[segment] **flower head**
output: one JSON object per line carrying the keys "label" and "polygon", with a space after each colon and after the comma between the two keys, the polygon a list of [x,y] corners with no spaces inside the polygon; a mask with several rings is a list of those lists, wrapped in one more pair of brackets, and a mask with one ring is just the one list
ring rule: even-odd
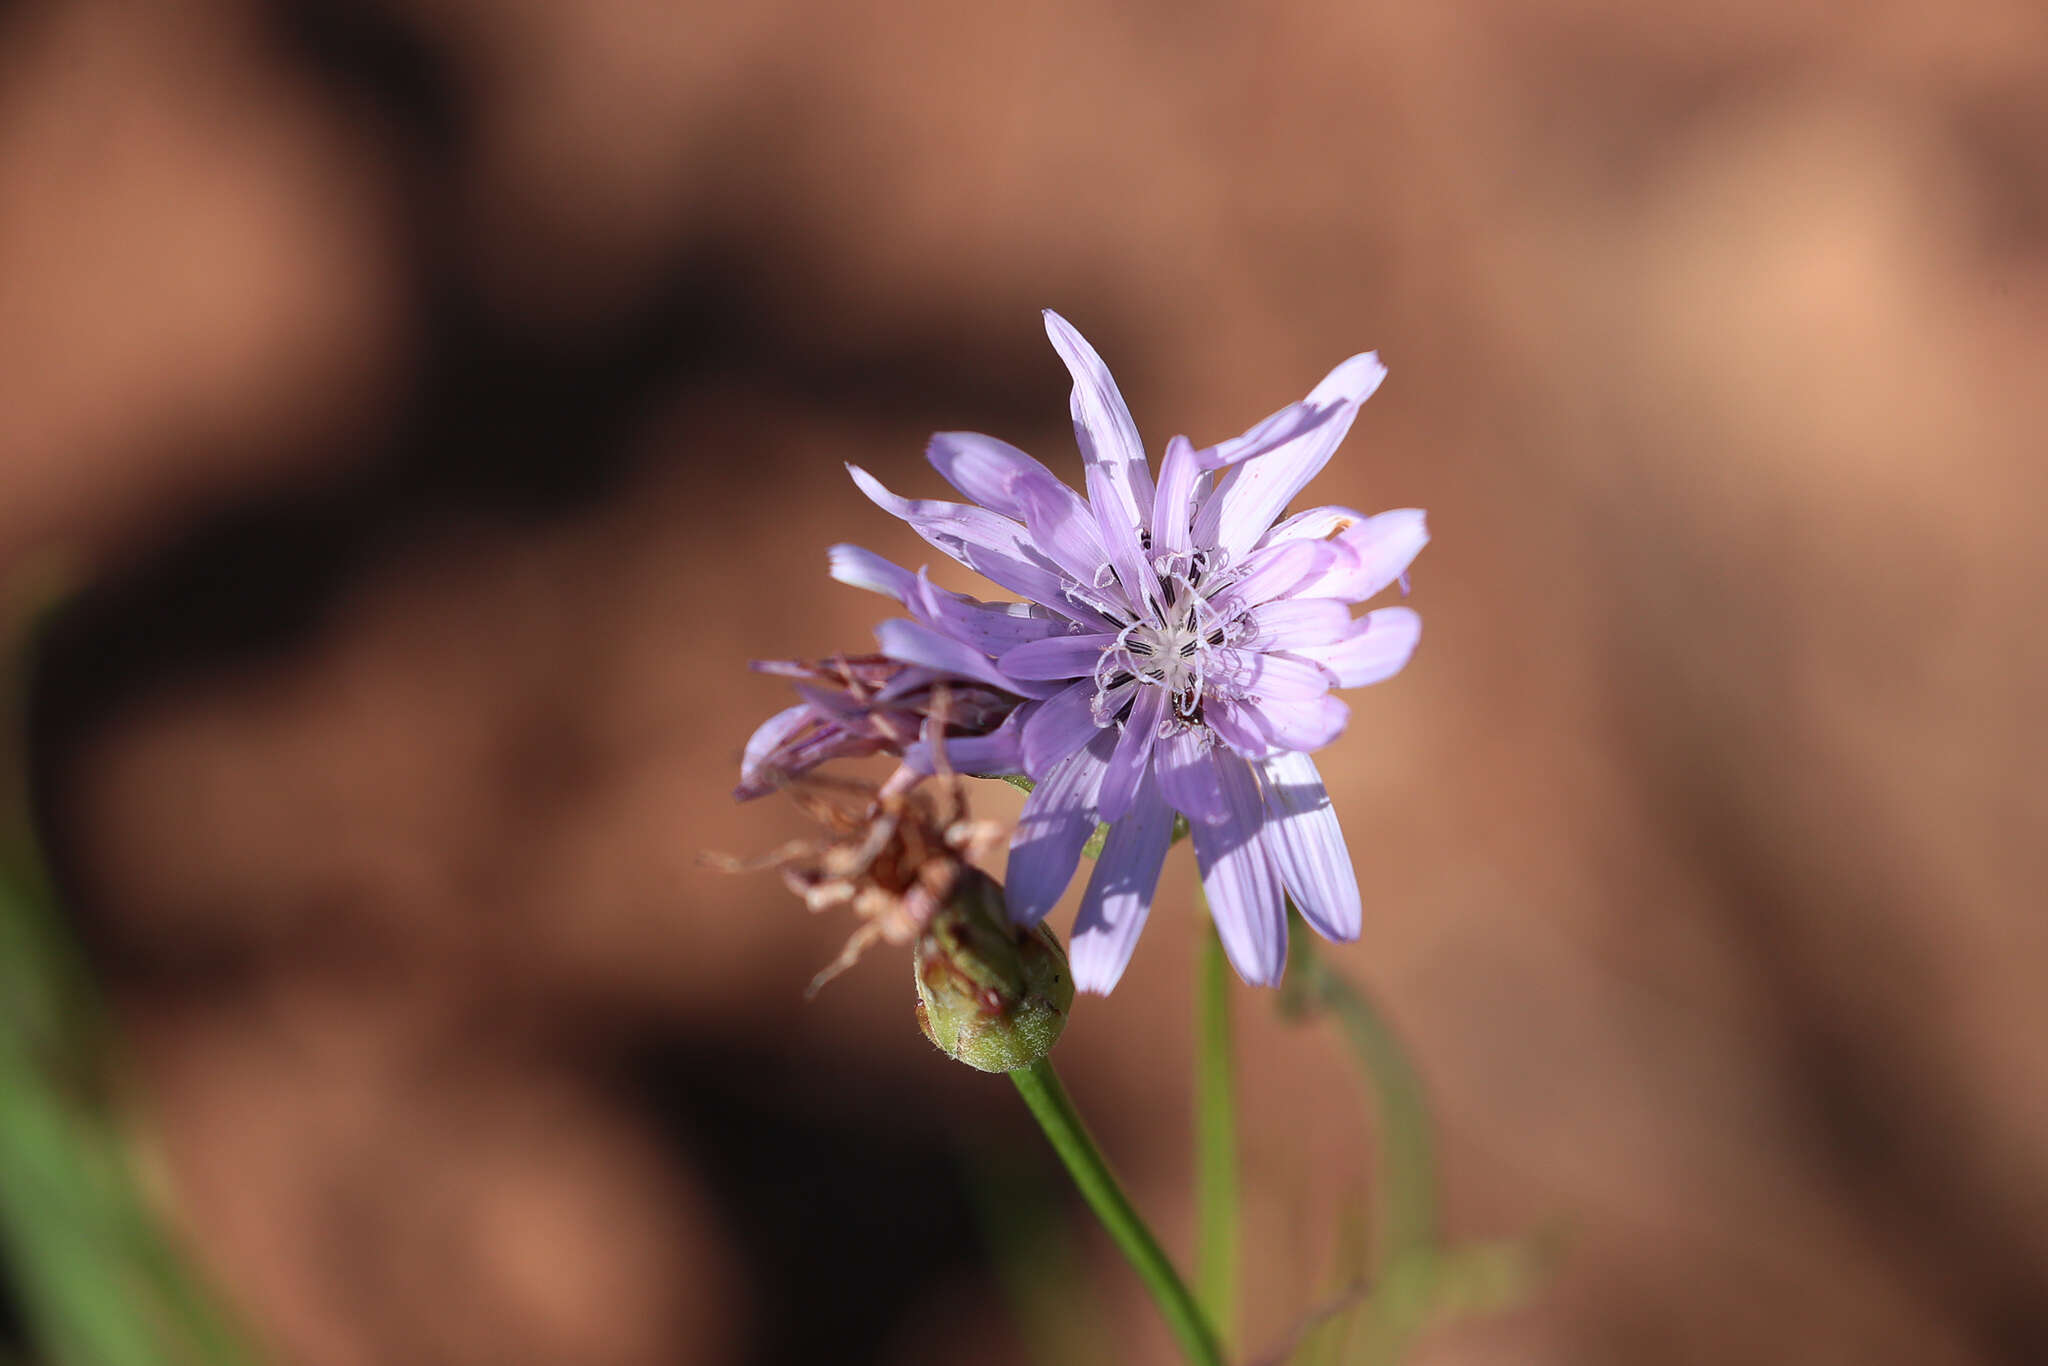
{"label": "flower head", "polygon": [[786,660],[754,661],[755,671],[792,678],[803,701],[774,715],[757,728],[745,746],[735,797],[743,802],[775,791],[829,760],[916,751],[922,760],[928,729],[938,725],[951,742],[986,760],[992,745],[1003,752],[1014,748],[1014,732],[1001,732],[1021,698],[982,682],[875,654],[810,661]]}
{"label": "flower head", "polygon": [[1408,607],[1385,607],[1354,619],[1349,608],[1394,584],[1428,539],[1421,511],[1409,509],[1369,516],[1341,507],[1318,507],[1281,520],[1284,509],[1329,460],[1386,370],[1371,352],[1346,359],[1307,395],[1237,437],[1204,449],[1174,437],[1154,478],[1129,411],[1102,360],[1067,322],[1048,311],[1047,332],[1073,376],[1072,416],[1084,463],[1085,498],[1015,446],[975,433],[939,433],[927,457],[971,503],[901,499],[857,467],[850,472],[866,494],[944,552],[1028,601],[987,604],[934,590],[928,579],[846,546],[835,552],[835,576],[896,596],[914,615],[877,632],[891,657],[973,679],[1023,699],[999,727],[1004,742],[949,755],[964,772],[1025,772],[1036,782],[1012,841],[1007,898],[1013,920],[1034,924],[1059,899],[1097,822],[1111,826],[1084,895],[1069,951],[1080,987],[1106,993],[1124,972],[1148,912],[1178,812],[1186,816],[1212,914],[1232,963],[1250,983],[1277,984],[1285,962],[1287,897],[1325,937],[1347,941],[1360,933],[1360,890],[1312,753],[1343,732],[1349,709],[1331,690],[1381,681],[1402,669],[1419,639],[1420,618]]}

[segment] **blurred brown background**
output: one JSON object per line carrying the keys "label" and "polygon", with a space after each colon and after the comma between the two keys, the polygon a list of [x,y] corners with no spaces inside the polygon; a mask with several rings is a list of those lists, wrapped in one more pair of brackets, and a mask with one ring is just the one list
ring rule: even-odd
{"label": "blurred brown background", "polygon": [[[1427,506],[1436,538],[1414,576],[1426,640],[1407,674],[1365,694],[1326,766],[1369,889],[1365,938],[1340,955],[1409,1035],[1438,1098],[1455,1228],[1475,1235],[1561,1224],[1570,1256],[1533,1306],[1432,1337],[1430,1363],[2048,1361],[2048,927],[2040,913],[2048,394],[2048,13],[2031,0],[1858,6],[1529,3],[980,7],[534,0],[21,4],[0,12],[0,558],[14,567],[55,546],[105,576],[61,621],[39,692],[40,791],[67,888],[130,1034],[160,1183],[231,1296],[290,1363],[1024,1361],[1026,1345],[983,1250],[975,1190],[1051,1211],[1080,1247],[1110,1360],[1167,1360],[1168,1343],[1129,1276],[1077,1213],[1004,1085],[943,1062],[915,1035],[903,966],[880,951],[806,1007],[798,993],[850,926],[807,917],[767,879],[711,879],[698,850],[759,851],[800,829],[788,810],[726,799],[741,739],[783,696],[742,660],[859,646],[882,603],[824,580],[824,546],[851,539],[918,564],[928,554],[847,484],[842,460],[932,496],[920,449],[933,428],[991,431],[1073,471],[1065,381],[1036,309],[1065,311],[1115,368],[1149,443],[1234,434],[1357,349],[1380,347],[1393,374],[1314,493],[1367,508]],[[1333,1040],[1285,1031],[1244,995],[1252,1342],[1283,1333],[1330,1245],[1333,1203],[1366,1193],[1370,1129]],[[1188,875],[1177,857],[1150,934],[1116,996],[1084,1002],[1059,1059],[1143,1206],[1185,1247]]]}

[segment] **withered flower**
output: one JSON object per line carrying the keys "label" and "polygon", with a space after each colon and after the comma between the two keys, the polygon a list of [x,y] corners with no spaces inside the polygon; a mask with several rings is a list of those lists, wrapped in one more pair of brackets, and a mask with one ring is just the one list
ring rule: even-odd
{"label": "withered flower", "polygon": [[[985,1071],[1009,1071],[1042,1058],[1062,1032],[1074,992],[1072,976],[1057,940],[1042,926],[1014,927],[1005,913],[1003,891],[971,862],[1001,842],[1007,833],[997,824],[970,818],[961,782],[946,768],[943,744],[935,746],[941,781],[903,780],[907,769],[883,785],[812,775],[783,783],[802,809],[831,833],[824,838],[795,841],[754,864],[715,860],[733,870],[772,865],[813,913],[850,907],[860,922],[837,958],[811,981],[808,996],[849,967],[877,940],[913,947],[920,1028],[948,1055]],[[954,714],[952,699],[942,693],[930,723],[938,729]]]}

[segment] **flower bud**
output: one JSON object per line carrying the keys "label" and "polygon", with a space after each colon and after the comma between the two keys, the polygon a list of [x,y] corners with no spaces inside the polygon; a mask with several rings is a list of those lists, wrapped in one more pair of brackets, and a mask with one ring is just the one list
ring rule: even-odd
{"label": "flower bud", "polygon": [[914,957],[918,1023],[928,1039],[951,1057],[985,1072],[1005,1072],[1025,1067],[1045,1056],[1063,1031],[1075,992],[1072,972],[1056,938],[1042,925],[1021,929],[1008,922],[1001,887],[971,867],[966,869],[955,891],[916,942]]}

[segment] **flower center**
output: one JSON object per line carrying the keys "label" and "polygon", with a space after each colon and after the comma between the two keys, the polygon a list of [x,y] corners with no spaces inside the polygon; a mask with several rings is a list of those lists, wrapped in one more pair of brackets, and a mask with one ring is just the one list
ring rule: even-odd
{"label": "flower center", "polygon": [[1119,631],[1114,643],[1101,654],[1094,676],[1097,686],[1091,709],[1097,725],[1108,725],[1126,712],[1141,687],[1158,687],[1167,691],[1171,705],[1168,724],[1199,722],[1203,698],[1217,687],[1216,653],[1242,635],[1240,623],[1226,620],[1209,598],[1230,580],[1212,572],[1203,554],[1192,555],[1162,556],[1156,565],[1163,597],[1151,601]]}

